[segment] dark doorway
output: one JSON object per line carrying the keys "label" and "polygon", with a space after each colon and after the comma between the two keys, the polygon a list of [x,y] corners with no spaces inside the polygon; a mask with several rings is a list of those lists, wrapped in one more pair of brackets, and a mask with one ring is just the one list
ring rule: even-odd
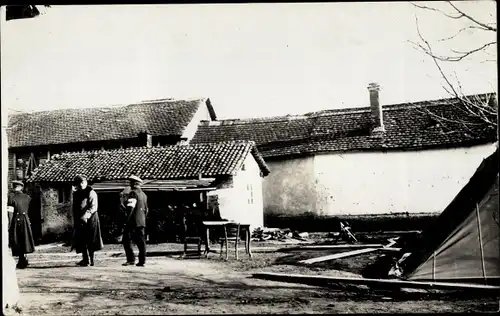
{"label": "dark doorway", "polygon": [[116,243],[120,242],[123,227],[124,219],[123,215],[120,210],[120,199],[119,192],[98,192],[98,210],[101,227],[102,237],[104,243]]}
{"label": "dark doorway", "polygon": [[[185,212],[179,212],[179,205],[186,204],[193,208],[190,213],[195,212],[201,220],[205,214],[207,204],[203,194],[199,192],[165,191],[145,191],[148,198],[148,206],[149,210],[147,218],[146,229],[147,239],[148,243],[180,242],[183,238],[183,217]],[[101,224],[102,237],[104,243],[119,243],[121,240],[124,222],[125,217],[120,208],[120,191],[115,192],[98,192],[99,213]],[[196,202],[196,208],[192,207]]]}
{"label": "dark doorway", "polygon": [[42,238],[42,220],[43,222],[42,214],[41,195],[41,191],[39,186],[32,185],[26,188],[26,192],[31,198],[30,206],[29,207],[28,214],[30,221],[34,240],[36,245],[40,245]]}

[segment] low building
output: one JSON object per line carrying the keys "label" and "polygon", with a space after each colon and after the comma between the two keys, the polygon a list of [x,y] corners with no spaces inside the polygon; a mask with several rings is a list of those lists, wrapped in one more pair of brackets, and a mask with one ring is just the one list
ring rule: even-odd
{"label": "low building", "polygon": [[491,111],[487,111],[484,121],[469,111],[472,106],[456,99],[447,99],[381,106],[377,86],[371,86],[370,96],[371,107],[329,110],[301,115],[250,119],[239,119],[201,122],[191,143],[198,143],[242,139],[255,141],[272,172],[270,176],[263,180],[264,204],[267,226],[278,226],[277,221],[312,215],[318,217],[411,214],[436,214],[443,210],[469,179],[478,164],[495,150],[496,129],[494,124],[487,124],[486,119],[496,121],[495,94],[469,96],[468,101],[491,105]]}
{"label": "low building", "polygon": [[[41,226],[42,235],[60,235],[71,230],[72,224],[71,214],[72,180],[76,174],[86,174],[90,184],[99,195],[99,212],[102,217],[118,219],[119,193],[128,186],[127,179],[130,175],[135,175],[144,180],[143,189],[148,196],[149,209],[166,213],[169,203],[175,200],[206,205],[210,196],[217,196],[221,218],[247,223],[254,227],[263,227],[262,177],[269,175],[268,167],[252,141],[234,141],[228,142],[156,147],[148,147],[66,153],[55,155],[48,161],[39,166],[27,180],[28,183],[35,184],[40,187],[41,211],[43,219]],[[114,224],[103,221],[102,226]]]}
{"label": "low building", "polygon": [[[204,99],[182,100],[165,99],[146,101],[135,104],[94,108],[66,109],[9,115],[8,127],[7,131],[9,159],[8,180],[23,180],[40,164],[51,159],[54,155],[66,152],[104,150],[148,146],[159,146],[173,145],[190,142],[201,120],[216,120],[216,115],[209,98]],[[40,238],[41,232],[37,230],[43,218],[40,213],[41,205],[37,205],[36,201],[41,201],[38,189],[28,184],[26,187],[30,195],[35,199],[29,214],[34,226],[33,232],[36,239]],[[70,197],[70,190],[67,188],[58,192],[58,203],[64,203]]]}

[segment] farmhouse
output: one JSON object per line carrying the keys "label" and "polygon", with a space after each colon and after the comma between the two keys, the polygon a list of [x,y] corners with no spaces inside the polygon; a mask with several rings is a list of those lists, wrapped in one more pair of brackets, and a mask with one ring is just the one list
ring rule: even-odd
{"label": "farmhouse", "polygon": [[[119,204],[119,193],[128,185],[126,179],[133,174],[144,180],[143,189],[148,196],[149,209],[158,214],[168,214],[168,204],[174,200],[190,201],[206,207],[209,196],[217,196],[221,218],[247,223],[254,227],[263,227],[262,177],[266,176],[270,171],[252,141],[232,141],[228,142],[190,145],[176,145],[150,148],[146,147],[66,153],[53,156],[51,160],[40,165],[26,181],[40,186],[43,223],[41,229],[43,235],[51,234],[60,235],[72,228],[71,209],[71,181],[76,174],[86,174],[90,184],[99,195],[99,215],[110,220],[102,222],[104,227],[116,224]],[[61,199],[60,192],[67,192],[68,200]]]}
{"label": "farmhouse", "polygon": [[[189,143],[195,132],[200,120],[213,120],[217,118],[210,99],[179,100],[166,99],[147,101],[135,104],[97,108],[66,109],[9,115],[7,134],[8,138],[9,166],[8,173],[8,180],[23,180],[40,164],[51,159],[53,155],[69,152],[103,150],[149,146],[162,146]],[[28,184],[26,188],[33,199],[29,215],[33,224],[33,233],[37,239],[41,237],[40,222],[44,220],[41,211],[42,205],[38,203],[41,199],[39,186]],[[57,193],[59,204],[69,203],[71,189],[67,188]]]}
{"label": "farmhouse", "polygon": [[469,96],[465,102],[457,99],[447,99],[381,106],[379,99],[379,89],[377,85],[369,85],[370,107],[321,111],[302,115],[248,119],[241,119],[201,122],[192,142],[197,143],[243,139],[255,141],[272,173],[264,181],[263,185],[266,225],[289,218],[300,218],[304,216],[345,216],[401,214],[434,214],[443,210],[468,181],[481,161],[495,150],[496,128],[470,111],[472,102],[480,102],[493,110],[481,114],[495,122],[495,95],[481,95]]}

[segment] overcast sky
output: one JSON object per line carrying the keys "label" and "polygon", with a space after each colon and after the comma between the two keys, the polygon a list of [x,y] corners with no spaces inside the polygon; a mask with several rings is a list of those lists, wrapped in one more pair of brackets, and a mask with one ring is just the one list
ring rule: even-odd
{"label": "overcast sky", "polygon": [[[331,3],[200,5],[54,6],[37,18],[2,22],[1,64],[2,108],[30,111],[72,107],[86,107],[128,103],[157,98],[177,98],[210,97],[220,118],[250,117],[294,114],[333,108],[368,106],[368,82],[377,82],[382,86],[381,103],[386,104],[446,97],[433,62],[407,42],[416,39],[415,12],[418,16],[422,33],[435,43],[438,38],[454,35],[464,24],[464,19],[452,20],[430,11],[422,11],[405,2],[392,3],[377,2],[373,3]],[[496,89],[496,62],[480,62],[486,58],[483,54],[467,62],[448,66],[449,73],[456,72],[466,93],[490,92]],[[454,48],[473,48],[496,38],[495,33],[479,32],[464,32],[449,46],[435,46],[442,52]],[[492,21],[496,20],[496,7],[494,1],[473,2],[457,4],[479,20]],[[441,8],[451,8],[441,2]],[[496,55],[488,58],[496,61]]]}

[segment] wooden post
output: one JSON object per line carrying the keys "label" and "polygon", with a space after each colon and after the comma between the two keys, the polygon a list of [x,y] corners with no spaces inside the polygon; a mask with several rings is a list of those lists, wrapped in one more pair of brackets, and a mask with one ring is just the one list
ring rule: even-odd
{"label": "wooden post", "polygon": [[[4,289],[2,292],[2,310],[4,315],[13,313],[12,310],[8,311],[6,309],[6,305],[12,306],[19,302],[20,294],[15,266],[15,262],[8,246],[8,227],[7,202],[7,198],[1,198],[1,215],[2,219],[1,223],[2,229],[2,288]],[[1,115],[1,136],[2,144],[8,144],[7,133],[5,127],[8,127],[8,119],[7,115]],[[8,156],[8,146],[2,146],[2,170],[9,170]],[[0,6],[0,28],[4,28],[6,21],[6,6]],[[2,197],[7,197],[8,193],[8,188],[7,177],[3,176],[1,180]],[[3,35],[0,39],[3,45]],[[14,153],[14,159],[16,159],[16,155]],[[13,167],[17,167],[15,163]]]}
{"label": "wooden post", "polygon": [[14,172],[17,168],[17,156],[15,152],[13,154],[12,152],[13,158],[13,164]]}
{"label": "wooden post", "polygon": [[28,168],[26,172],[26,176],[27,176],[31,175],[34,170],[38,167],[36,160],[36,156],[35,156],[34,152],[30,152],[30,158]]}
{"label": "wooden post", "polygon": [[435,274],[436,258],[436,253],[434,250],[433,255],[433,262],[432,275],[432,279],[434,282],[435,278]]}
{"label": "wooden post", "polygon": [[486,278],[486,272],[484,258],[484,253],[482,241],[482,233],[480,220],[480,216],[478,204],[476,204],[476,212],[478,227],[479,245],[481,258],[481,262],[482,272],[485,284],[487,283]]}
{"label": "wooden post", "polygon": [[47,160],[50,160],[50,150],[47,150]]}
{"label": "wooden post", "polygon": [[500,143],[500,109],[498,105],[498,93],[499,92],[495,93],[495,97],[494,101],[496,106],[497,106],[497,150],[500,150],[499,147],[500,149],[499,141]]}

